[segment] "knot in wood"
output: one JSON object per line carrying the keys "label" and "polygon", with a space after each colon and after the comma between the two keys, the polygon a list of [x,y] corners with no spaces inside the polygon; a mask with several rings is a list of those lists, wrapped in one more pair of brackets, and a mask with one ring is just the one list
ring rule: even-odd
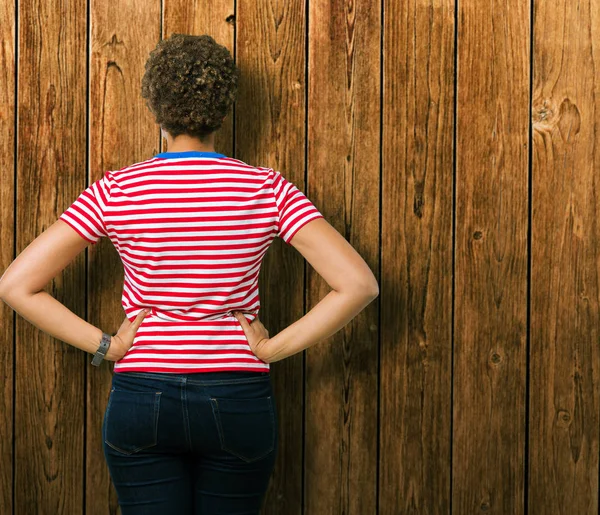
{"label": "knot in wood", "polygon": [[540,103],[535,104],[533,108],[532,118],[534,123],[544,124],[548,124],[553,121],[555,111],[552,106],[552,103],[550,99],[545,99]]}
{"label": "knot in wood", "polygon": [[557,413],[557,425],[560,427],[569,427],[569,426],[571,422],[571,417],[570,413],[566,410],[559,410]]}

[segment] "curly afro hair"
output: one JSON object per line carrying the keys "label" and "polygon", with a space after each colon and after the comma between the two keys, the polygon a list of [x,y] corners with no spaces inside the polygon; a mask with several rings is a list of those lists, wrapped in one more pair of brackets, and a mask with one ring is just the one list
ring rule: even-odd
{"label": "curly afro hair", "polygon": [[147,99],[146,104],[156,118],[156,122],[174,138],[182,134],[203,138],[220,127],[236,97],[239,75],[239,71],[228,49],[220,45],[209,35],[172,34],[170,38],[161,40],[150,54],[145,66],[145,73],[142,79],[141,88],[142,97]]}

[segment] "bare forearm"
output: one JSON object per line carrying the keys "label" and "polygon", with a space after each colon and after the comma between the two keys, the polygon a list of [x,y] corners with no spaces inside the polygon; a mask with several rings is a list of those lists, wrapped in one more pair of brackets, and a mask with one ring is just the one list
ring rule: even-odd
{"label": "bare forearm", "polygon": [[347,324],[370,303],[378,296],[366,296],[358,294],[344,293],[333,290],[326,295],[323,299],[301,318],[270,339],[264,353],[267,357],[266,362],[270,363],[281,360],[304,350],[316,344],[334,334]]}
{"label": "bare forearm", "polygon": [[93,354],[98,350],[103,331],[82,319],[45,291],[41,291],[33,294],[16,294],[3,297],[2,300],[28,321],[43,331],[52,336],[76,347],[86,352]]}

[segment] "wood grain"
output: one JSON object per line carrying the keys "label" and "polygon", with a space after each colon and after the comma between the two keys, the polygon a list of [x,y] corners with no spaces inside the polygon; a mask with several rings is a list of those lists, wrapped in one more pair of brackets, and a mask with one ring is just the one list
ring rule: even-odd
{"label": "wood grain", "polygon": [[439,0],[434,2],[391,3],[386,7],[384,33],[383,147],[382,206],[381,351],[380,392],[379,513],[387,515],[407,514],[432,515],[450,513],[450,475],[452,359],[452,224],[454,106],[454,1]]}
{"label": "wood grain", "polygon": [[[113,2],[91,2],[91,31],[89,149],[89,183],[96,181],[108,170],[115,170],[150,158],[158,152],[159,129],[140,92],[146,59],[159,40],[161,32],[161,0],[131,2],[124,0]],[[110,479],[103,452],[101,427],[110,390],[113,362],[106,362],[97,368],[86,363],[88,391],[86,467],[86,514],[101,514],[117,511],[117,496]],[[121,302],[124,273],[122,263],[115,248],[108,238],[102,238],[100,242],[88,248],[88,321],[111,334],[115,334],[125,317]]]}
{"label": "wood grain", "polygon": [[[332,2],[318,1],[309,3],[308,152],[308,195],[330,223],[352,244],[378,278],[379,268],[380,106],[381,102],[380,77],[381,6],[379,2],[361,0],[351,3],[336,0]],[[377,489],[378,302],[373,302],[341,331],[306,351],[305,493],[305,514],[310,515],[337,513],[364,515],[376,513]],[[309,310],[331,290],[324,280],[309,266],[307,298]]]}
{"label": "wood grain", "polygon": [[[17,254],[52,224],[85,188],[86,38],[86,4],[60,1],[54,3],[22,1],[18,4],[19,32],[18,101],[16,250]],[[49,336],[21,317],[17,317],[15,369],[16,379],[15,404],[15,458],[14,513],[56,514],[80,513],[83,502],[84,390],[85,353]],[[81,254],[44,289],[81,317],[85,317],[85,254]]]}
{"label": "wood grain", "polygon": [[[14,200],[15,188],[15,173],[16,157],[14,151],[16,140],[16,100],[15,91],[17,66],[16,57],[16,34],[15,1],[8,0],[0,3],[0,40],[2,44],[0,55],[0,82],[3,86],[0,90],[0,161],[3,165],[0,169],[0,251],[0,270],[5,271],[15,257],[15,204]],[[13,513],[13,436],[14,392],[13,384],[14,378],[13,370],[14,358],[14,328],[15,312],[6,304],[0,301],[0,436],[0,509],[0,513]]]}
{"label": "wood grain", "polygon": [[530,27],[529,4],[520,1],[503,2],[459,3],[457,72],[458,88],[457,105],[455,285],[452,482],[453,513],[524,514],[525,402],[527,315],[527,288],[528,178]]}
{"label": "wood grain", "polygon": [[[236,55],[241,74],[240,89],[236,105],[235,136],[235,157],[253,165],[274,168],[300,188],[304,189],[305,151],[305,35],[306,23],[304,2],[297,0],[281,2],[238,0],[236,16]],[[263,514],[301,515],[302,511],[303,395],[303,355],[299,354],[272,364],[271,369],[279,430],[279,442],[276,464],[263,505]],[[259,278],[261,305],[259,317],[272,336],[302,316],[305,312],[304,299],[305,270],[302,256],[291,247],[276,238],[264,257]]]}
{"label": "wood grain", "polygon": [[532,111],[533,132],[531,311],[531,381],[529,511],[531,515],[551,513],[598,514],[599,366],[599,344],[600,210],[599,196],[600,190],[598,146],[600,142],[598,88],[600,83],[598,34],[600,29],[598,3],[589,0],[573,3],[565,0],[535,3],[534,23],[534,81]]}

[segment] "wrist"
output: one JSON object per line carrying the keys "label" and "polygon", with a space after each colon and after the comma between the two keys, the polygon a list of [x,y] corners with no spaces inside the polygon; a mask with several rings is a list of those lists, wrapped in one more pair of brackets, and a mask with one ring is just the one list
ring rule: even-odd
{"label": "wrist", "polygon": [[102,336],[94,354],[91,364],[95,366],[100,366],[103,360],[107,359],[107,356],[112,342],[112,338],[109,334],[102,332]]}
{"label": "wrist", "polygon": [[110,361],[114,361],[115,352],[118,346],[118,344],[114,336],[111,335],[109,348],[108,349],[105,356],[105,360]]}
{"label": "wrist", "polygon": [[257,349],[256,356],[262,361],[269,364],[273,362],[273,359],[271,345],[272,339],[266,339],[259,345]]}

